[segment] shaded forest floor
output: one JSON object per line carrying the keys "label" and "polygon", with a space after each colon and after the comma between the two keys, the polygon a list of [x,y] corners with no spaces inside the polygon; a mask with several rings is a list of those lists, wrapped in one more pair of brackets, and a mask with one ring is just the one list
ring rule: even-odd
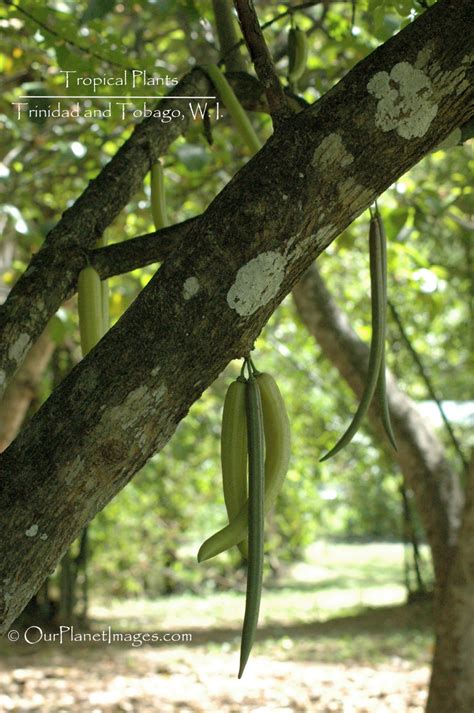
{"label": "shaded forest floor", "polygon": [[[424,710],[432,649],[431,608],[429,601],[371,607],[375,591],[379,602],[402,600],[400,588],[389,589],[390,566],[387,571],[387,550],[380,554],[368,549],[371,562],[366,583],[362,557],[355,561],[351,550],[352,567],[344,596],[344,580],[333,572],[313,582],[308,565],[300,565],[287,581],[265,591],[260,628],[243,679],[237,680],[243,593],[217,593],[203,597],[184,595],[147,602],[105,602],[92,608],[91,631],[107,637],[109,631],[137,637],[133,642],[71,641],[71,631],[64,631],[63,644],[57,640],[28,645],[21,634],[18,642],[0,641],[0,711],[117,713],[122,712],[224,712],[278,713],[312,711],[319,713],[420,713]],[[193,640],[138,642],[144,634],[154,633],[160,637],[172,633],[191,635]],[[357,566],[362,574],[356,587],[354,579]],[[32,639],[40,635],[35,628],[29,633]],[[82,634],[76,627],[74,636]]]}

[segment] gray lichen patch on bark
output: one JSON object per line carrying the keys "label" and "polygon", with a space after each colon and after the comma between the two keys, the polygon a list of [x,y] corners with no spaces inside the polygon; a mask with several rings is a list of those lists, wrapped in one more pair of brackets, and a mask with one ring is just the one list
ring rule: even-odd
{"label": "gray lichen patch on bark", "polygon": [[238,269],[234,282],[227,293],[227,302],[230,308],[235,310],[239,315],[248,317],[272,300],[279,291],[285,276],[285,269],[287,262],[285,256],[277,252],[270,251],[262,253]]}
{"label": "gray lichen patch on bark", "polygon": [[438,105],[434,98],[431,80],[426,73],[407,62],[400,62],[395,64],[389,73],[384,71],[375,73],[369,81],[367,86],[369,93],[374,95],[378,99],[375,118],[376,126],[385,132],[395,129],[402,138],[409,139],[424,136],[438,111]]}

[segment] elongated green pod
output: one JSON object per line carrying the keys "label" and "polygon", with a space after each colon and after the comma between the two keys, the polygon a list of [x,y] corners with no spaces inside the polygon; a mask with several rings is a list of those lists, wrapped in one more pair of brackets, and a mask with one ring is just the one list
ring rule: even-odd
{"label": "elongated green pod", "polygon": [[377,220],[381,238],[381,253],[383,284],[383,303],[381,307],[384,320],[384,338],[383,351],[379,375],[377,383],[376,392],[377,399],[380,411],[382,424],[389,440],[393,448],[397,450],[396,441],[391,422],[386,389],[385,340],[386,342],[386,324],[387,302],[387,244],[386,235],[381,215],[377,209],[375,215],[376,220]]}
{"label": "elongated green pod", "polygon": [[293,27],[289,29],[288,40],[288,78],[290,82],[295,82],[299,80],[303,74],[306,68],[308,53],[308,41],[306,33],[297,27]]}
{"label": "elongated green pod", "polygon": [[89,266],[80,271],[78,282],[78,304],[80,335],[82,353],[83,357],[88,353],[103,336],[102,290],[100,277],[95,269]]}
{"label": "elongated green pod", "polygon": [[[264,505],[265,513],[268,513],[273,506],[280,491],[289,465],[291,440],[290,435],[290,425],[284,402],[275,380],[269,373],[257,373],[256,380],[261,395],[265,440],[265,482]],[[247,502],[236,516],[228,525],[217,532],[209,538],[202,544],[198,553],[198,561],[202,562],[215,556],[246,539],[248,528],[248,521]]]}
{"label": "elongated green pod", "polygon": [[155,227],[155,231],[168,226],[168,225],[164,179],[164,174],[161,162],[159,160],[152,165],[150,173],[151,207]]}
{"label": "elongated green pod", "polygon": [[377,220],[373,216],[370,221],[369,242],[371,289],[372,324],[372,331],[367,378],[363,395],[355,414],[348,428],[332,449],[319,460],[324,461],[333,456],[352,440],[368,410],[376,389],[383,356],[384,342],[385,315],[383,310],[384,298],[384,282],[382,268],[382,238]]}
{"label": "elongated green pod", "polygon": [[[246,379],[240,378],[232,382],[227,391],[224,402],[221,433],[221,464],[224,499],[228,516],[230,522],[237,516],[247,499],[247,423],[245,399],[246,395]],[[246,539],[237,544],[244,557],[248,556],[248,548]]]}
{"label": "elongated green pod", "polygon": [[217,65],[213,64],[208,64],[204,68],[218,92],[225,106],[229,112],[239,133],[251,152],[252,154],[258,151],[262,145],[246,113],[235,94],[231,86]]}
{"label": "elongated green pod", "polygon": [[248,499],[235,518],[226,526],[207,539],[201,546],[197,556],[198,562],[202,562],[213,557],[238,544],[247,538],[248,528]]}
{"label": "elongated green pod", "polygon": [[248,445],[249,490],[248,507],[248,550],[247,583],[244,620],[243,624],[238,679],[242,676],[252,648],[258,623],[262,588],[264,549],[264,459],[265,448],[263,415],[260,392],[255,377],[251,373],[246,385],[246,405]]}
{"label": "elongated green pod", "polygon": [[256,374],[256,380],[261,393],[265,439],[265,513],[269,512],[273,507],[280,492],[289,467],[291,443],[290,424],[283,399],[275,379],[268,373],[262,372]]}

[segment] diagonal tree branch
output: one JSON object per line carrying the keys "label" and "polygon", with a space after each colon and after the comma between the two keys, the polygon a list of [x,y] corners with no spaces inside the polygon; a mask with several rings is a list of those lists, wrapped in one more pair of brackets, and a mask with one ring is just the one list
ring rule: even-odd
{"label": "diagonal tree branch", "polygon": [[298,114],[241,169],[189,231],[185,244],[168,258],[120,320],[69,375],[0,458],[1,483],[0,498],[0,631],[5,631],[81,530],[151,456],[165,445],[192,404],[232,358],[246,354],[269,316],[311,263],[345,227],[385,189],[449,133],[472,115],[474,94],[469,53],[474,51],[474,36],[462,44],[457,40],[474,20],[474,7],[470,0],[443,0],[365,59],[315,105]]}

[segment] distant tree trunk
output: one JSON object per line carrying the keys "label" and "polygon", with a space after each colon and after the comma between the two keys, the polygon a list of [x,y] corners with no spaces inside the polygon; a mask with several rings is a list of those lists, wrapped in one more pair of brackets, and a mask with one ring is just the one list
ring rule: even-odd
{"label": "distant tree trunk", "polygon": [[68,624],[72,622],[74,617],[74,609],[75,599],[74,595],[75,583],[75,579],[74,562],[69,548],[62,558],[60,568],[60,589],[59,612],[59,620],[61,624]]}
{"label": "distant tree trunk", "polygon": [[444,585],[439,587],[436,597],[436,642],[427,707],[427,713],[472,713],[474,709],[474,476],[474,453],[473,455],[466,490],[466,503],[462,525],[455,554],[450,566],[448,577]]}
{"label": "distant tree trunk", "polygon": [[14,439],[18,433],[32,403],[37,397],[39,384],[44,371],[52,355],[55,346],[49,335],[48,330],[45,330],[32,347],[25,358],[24,362],[8,385],[0,402],[0,452],[4,451]]}

